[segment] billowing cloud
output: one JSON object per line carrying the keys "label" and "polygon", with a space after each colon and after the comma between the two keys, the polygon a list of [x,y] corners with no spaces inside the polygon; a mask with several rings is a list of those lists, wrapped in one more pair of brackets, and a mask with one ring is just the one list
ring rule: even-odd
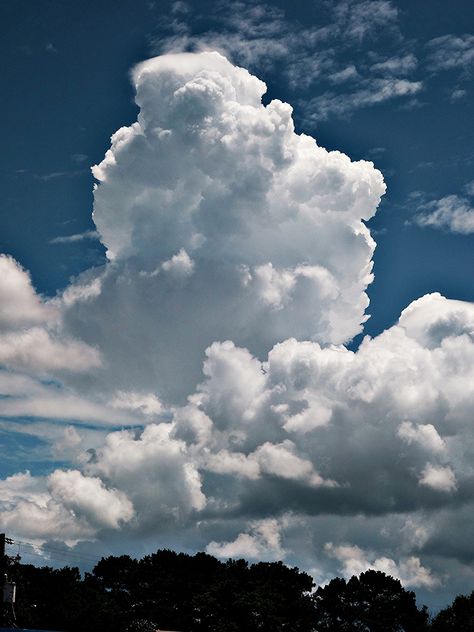
{"label": "billowing cloud", "polygon": [[45,301],[34,290],[29,276],[13,258],[0,254],[0,363],[8,368],[23,369],[36,373],[62,370],[79,372],[100,366],[100,356],[97,350],[79,341],[66,336],[61,332],[59,308],[51,301]]}
{"label": "billowing cloud", "polygon": [[453,470],[448,466],[445,467],[441,466],[433,466],[432,464],[428,463],[422,472],[422,475],[419,481],[421,485],[425,485],[437,490],[449,492],[456,489],[456,479]]}
{"label": "billowing cloud", "polygon": [[280,531],[282,526],[286,521],[285,516],[282,520],[270,519],[266,519],[253,522],[250,526],[249,533],[240,533],[234,541],[219,543],[211,541],[206,548],[207,552],[219,558],[239,558],[256,559],[260,560],[265,559],[270,560],[277,559],[281,559],[285,554],[281,547],[281,538]]}
{"label": "billowing cloud", "polygon": [[400,580],[405,586],[434,588],[439,584],[439,580],[433,577],[430,570],[421,565],[419,558],[415,557],[410,557],[397,563],[393,559],[385,557],[375,558],[357,546],[343,545],[334,546],[330,541],[325,547],[327,554],[334,557],[341,562],[341,571],[344,577],[349,578],[354,575],[358,575],[363,572],[369,569],[373,569],[384,573]]}
{"label": "billowing cloud", "polygon": [[95,167],[94,220],[109,257],[103,268],[89,270],[51,301],[37,295],[26,272],[8,256],[0,259],[7,281],[0,281],[0,292],[8,304],[0,314],[0,355],[5,365],[0,372],[0,413],[10,429],[27,417],[30,437],[43,432],[54,453],[64,448],[73,462],[38,476],[20,472],[0,482],[2,509],[0,526],[10,533],[39,541],[58,537],[69,543],[87,540],[168,543],[203,548],[221,557],[281,558],[312,569],[321,582],[337,572],[348,574],[374,567],[397,576],[407,585],[436,590],[456,559],[460,576],[469,572],[464,561],[474,552],[465,538],[449,543],[446,524],[459,533],[462,515],[474,504],[472,409],[474,404],[474,305],[430,293],[407,306],[394,325],[373,339],[366,336],[356,352],[343,345],[363,327],[375,244],[364,222],[373,216],[385,188],[381,174],[368,162],[353,162],[345,155],[320,148],[314,139],[294,132],[290,106],[277,100],[262,106],[265,84],[216,53],[167,55],[138,65],[133,74],[140,111],[137,122],[116,132],[104,160]]}
{"label": "billowing cloud", "polygon": [[0,328],[20,328],[26,326],[39,324],[54,318],[55,313],[51,306],[44,303],[34,290],[29,274],[10,256],[0,254]]}
{"label": "billowing cloud", "polygon": [[99,277],[79,279],[80,291],[66,290],[62,313],[69,332],[102,351],[107,372],[96,372],[100,389],[113,380],[120,391],[130,387],[157,391],[160,397],[180,401],[199,381],[203,352],[213,341],[230,339],[262,358],[276,342],[290,336],[336,343],[347,341],[360,331],[368,301],[365,291],[370,281],[374,244],[363,222],[372,216],[385,189],[381,174],[369,162],[352,162],[340,152],[327,152],[310,137],[295,134],[289,105],[276,100],[263,107],[264,83],[216,53],[170,55],[146,61],[133,71],[140,111],[138,122],[115,133],[105,159],[92,170],[99,183],[95,188],[94,219],[110,261]]}

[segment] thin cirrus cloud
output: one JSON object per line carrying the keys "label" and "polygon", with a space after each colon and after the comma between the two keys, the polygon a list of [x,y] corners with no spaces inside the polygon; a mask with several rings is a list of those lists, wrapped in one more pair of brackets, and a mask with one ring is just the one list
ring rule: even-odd
{"label": "thin cirrus cloud", "polygon": [[[214,554],[285,559],[312,569],[321,582],[339,572],[375,567],[400,577],[407,585],[442,591],[443,576],[468,577],[471,546],[461,534],[462,515],[474,504],[472,409],[474,402],[474,305],[430,293],[407,306],[396,323],[374,339],[366,337],[355,353],[343,345],[364,327],[375,243],[363,221],[374,215],[386,185],[373,164],[324,150],[312,137],[294,132],[291,106],[278,100],[261,105],[266,84],[214,52],[162,56],[140,64],[133,73],[140,113],[136,122],[117,131],[102,162],[95,166],[94,221],[109,258],[102,268],[88,270],[52,301],[37,295],[27,273],[9,256],[0,260],[7,274],[0,277],[0,294],[9,298],[10,310],[1,314],[2,337],[43,335],[41,362],[32,360],[39,344],[11,346],[7,369],[1,373],[3,415],[31,434],[36,420],[55,454],[61,444],[67,448],[70,464],[44,476],[20,471],[0,482],[3,528],[26,539],[111,542],[136,546],[145,540],[172,545],[177,535],[187,549],[206,549]],[[31,317],[16,322],[12,315],[22,306],[31,306]],[[90,425],[102,430],[91,441]]]}
{"label": "thin cirrus cloud", "polygon": [[459,70],[466,73],[466,79],[474,64],[474,34],[466,34],[457,35],[447,34],[430,40],[427,44],[427,65],[430,70],[436,72],[452,70]]}
{"label": "thin cirrus cloud", "polygon": [[50,241],[51,244],[64,244],[75,243],[80,242],[86,240],[99,240],[99,234],[94,230],[88,230],[81,233],[77,233],[68,235],[54,237]]}
{"label": "thin cirrus cloud", "polygon": [[[363,0],[354,2],[339,2],[329,7],[321,3],[319,14],[320,23],[307,27],[289,19],[282,10],[270,5],[262,4],[257,6],[246,2],[235,2],[230,5],[218,4],[211,20],[216,26],[196,29],[191,25],[199,24],[200,15],[194,14],[190,6],[184,13],[180,2],[172,19],[161,27],[168,27],[168,37],[155,38],[155,52],[218,50],[237,63],[252,70],[269,72],[283,61],[288,87],[300,91],[310,87],[320,93],[309,101],[302,99],[299,105],[306,121],[314,124],[330,116],[342,116],[364,107],[368,107],[393,99],[411,98],[423,89],[423,82],[408,78],[417,68],[417,59],[402,36],[399,25],[399,12],[392,2],[385,0],[368,1]],[[370,46],[383,36],[389,44],[386,54],[361,55],[361,46]],[[349,52],[357,64],[347,65],[343,54]],[[330,88],[337,84],[337,92]]]}

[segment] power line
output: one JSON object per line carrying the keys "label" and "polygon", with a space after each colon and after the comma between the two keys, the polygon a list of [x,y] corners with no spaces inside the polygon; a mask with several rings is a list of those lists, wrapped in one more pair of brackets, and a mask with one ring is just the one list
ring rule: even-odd
{"label": "power line", "polygon": [[9,538],[4,541],[11,546],[18,546],[18,550],[20,551],[22,546],[31,548],[35,552],[25,552],[25,554],[43,556],[37,552],[38,549],[50,555],[51,559],[59,556],[67,559],[68,558],[77,561],[98,562],[99,557],[88,556],[78,552],[69,550],[61,549],[60,548],[45,544],[42,545],[20,540]]}

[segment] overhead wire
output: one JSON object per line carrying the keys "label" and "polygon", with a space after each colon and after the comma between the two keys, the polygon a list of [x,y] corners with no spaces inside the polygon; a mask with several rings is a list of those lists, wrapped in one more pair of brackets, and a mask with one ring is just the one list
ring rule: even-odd
{"label": "overhead wire", "polygon": [[[45,553],[52,559],[57,559],[62,558],[62,561],[74,561],[78,562],[83,561],[93,563],[97,563],[100,558],[99,556],[92,557],[76,551],[68,550],[63,549],[46,544],[37,544],[21,540],[9,538],[7,544],[11,546],[18,546],[18,554],[22,555],[20,552],[23,547],[27,547],[33,550],[25,551],[25,555],[34,555],[45,559]],[[42,551],[43,554],[39,553],[38,550]]]}

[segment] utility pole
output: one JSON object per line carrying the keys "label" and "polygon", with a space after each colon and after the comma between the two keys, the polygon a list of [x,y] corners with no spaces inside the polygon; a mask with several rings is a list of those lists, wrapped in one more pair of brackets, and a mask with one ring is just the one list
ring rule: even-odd
{"label": "utility pole", "polygon": [[5,533],[0,533],[0,626],[3,626],[4,622],[4,610],[3,592],[5,581],[6,571],[6,567],[5,548],[6,538]]}

